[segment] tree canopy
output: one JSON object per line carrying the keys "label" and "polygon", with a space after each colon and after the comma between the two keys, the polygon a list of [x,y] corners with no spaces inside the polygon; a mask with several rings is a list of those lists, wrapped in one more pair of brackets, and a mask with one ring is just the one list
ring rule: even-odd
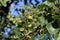
{"label": "tree canopy", "polygon": [[[7,40],[5,39],[12,40],[38,40],[36,39],[34,38],[39,38],[37,39],[40,40],[60,40],[60,4],[59,0],[47,0],[40,5],[35,8],[33,6],[29,6],[27,5],[21,8],[27,8],[27,10],[26,10],[18,17],[12,16],[10,12],[9,11],[7,16],[6,14],[6,18],[4,17],[0,18],[0,39],[3,39]],[[8,33],[6,33],[7,30]],[[3,4],[3,3],[2,2],[2,4]],[[1,14],[1,13],[0,12],[0,14]],[[38,37],[37,36],[38,34]]]}

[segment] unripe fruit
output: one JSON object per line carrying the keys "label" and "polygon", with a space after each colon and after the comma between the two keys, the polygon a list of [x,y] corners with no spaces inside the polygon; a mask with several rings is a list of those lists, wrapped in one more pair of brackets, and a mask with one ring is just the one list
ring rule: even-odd
{"label": "unripe fruit", "polygon": [[24,28],[20,28],[20,31],[23,32],[24,30]]}
{"label": "unripe fruit", "polygon": [[28,27],[31,27],[33,25],[29,24]]}
{"label": "unripe fruit", "polygon": [[22,22],[22,20],[18,20],[18,22]]}
{"label": "unripe fruit", "polygon": [[14,18],[10,18],[11,22],[13,19]]}
{"label": "unripe fruit", "polygon": [[33,19],[33,17],[32,16],[28,16],[28,19]]}

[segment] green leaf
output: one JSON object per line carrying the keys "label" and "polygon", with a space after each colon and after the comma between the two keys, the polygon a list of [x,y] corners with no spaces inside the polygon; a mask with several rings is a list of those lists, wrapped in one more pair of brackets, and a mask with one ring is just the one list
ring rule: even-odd
{"label": "green leaf", "polygon": [[46,6],[53,7],[54,5],[55,4],[47,1],[46,1],[42,4],[48,5]]}
{"label": "green leaf", "polygon": [[7,6],[6,2],[9,2],[7,1],[11,2],[11,0],[2,0],[0,1],[3,6]]}
{"label": "green leaf", "polygon": [[39,18],[41,25],[42,26],[48,23],[46,19],[42,16]]}
{"label": "green leaf", "polygon": [[60,40],[60,32],[59,35],[57,39],[58,40]]}
{"label": "green leaf", "polygon": [[51,23],[48,23],[46,27],[48,31],[50,34],[54,34],[58,32],[58,29],[54,29]]}

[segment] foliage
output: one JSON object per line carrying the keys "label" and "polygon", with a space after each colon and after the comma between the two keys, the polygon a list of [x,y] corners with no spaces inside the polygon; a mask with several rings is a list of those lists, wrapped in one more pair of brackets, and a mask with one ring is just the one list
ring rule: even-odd
{"label": "foliage", "polygon": [[[6,28],[4,27],[10,28],[9,31],[10,31],[11,28],[11,32],[13,33],[8,35],[8,37],[10,40],[34,40],[35,36],[38,34],[40,35],[39,38],[38,38],[39,40],[53,40],[54,39],[54,40],[60,40],[60,31],[59,31],[60,30],[60,25],[59,24],[60,24],[60,2],[57,0],[53,2],[50,1],[45,1],[42,5],[39,5],[37,8],[33,8],[33,6],[26,6],[24,8],[27,8],[28,10],[23,11],[25,12],[20,15],[20,17],[16,17],[11,15],[9,11],[9,14],[6,16],[8,18],[5,20],[5,22],[2,21],[4,20],[4,17],[1,18],[0,21],[2,22],[0,23],[0,28],[1,30],[5,30]],[[3,38],[7,38],[5,36],[7,36],[6,34],[4,34],[5,33],[5,31],[4,32],[0,32],[0,35],[1,35],[0,39],[3,37]],[[53,35],[54,37],[50,36]],[[12,27],[14,27],[13,29]],[[46,35],[48,35],[46,36]],[[45,37],[47,37],[45,38]],[[52,39],[52,38],[54,38]],[[4,26],[5,26],[5,27]],[[10,33],[10,32],[9,32]]]}
{"label": "foliage", "polygon": [[3,6],[7,6],[7,2],[11,2],[11,0],[0,0],[0,6],[3,5]]}

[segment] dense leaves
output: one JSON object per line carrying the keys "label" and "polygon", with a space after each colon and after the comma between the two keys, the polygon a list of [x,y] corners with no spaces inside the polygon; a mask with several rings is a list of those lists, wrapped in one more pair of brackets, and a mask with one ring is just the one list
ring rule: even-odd
{"label": "dense leaves", "polygon": [[[60,6],[59,8],[60,2],[57,0],[53,0],[55,1],[50,0],[49,2],[49,0],[42,3],[42,4],[35,8],[32,6],[27,6],[27,5],[21,8],[27,8],[27,10],[26,10],[18,17],[14,16],[9,12],[7,16],[6,14],[6,18],[4,17],[0,18],[0,39],[3,40],[1,39],[8,40],[60,40],[60,8],[59,10]],[[57,4],[58,4],[58,5],[57,6]]]}

